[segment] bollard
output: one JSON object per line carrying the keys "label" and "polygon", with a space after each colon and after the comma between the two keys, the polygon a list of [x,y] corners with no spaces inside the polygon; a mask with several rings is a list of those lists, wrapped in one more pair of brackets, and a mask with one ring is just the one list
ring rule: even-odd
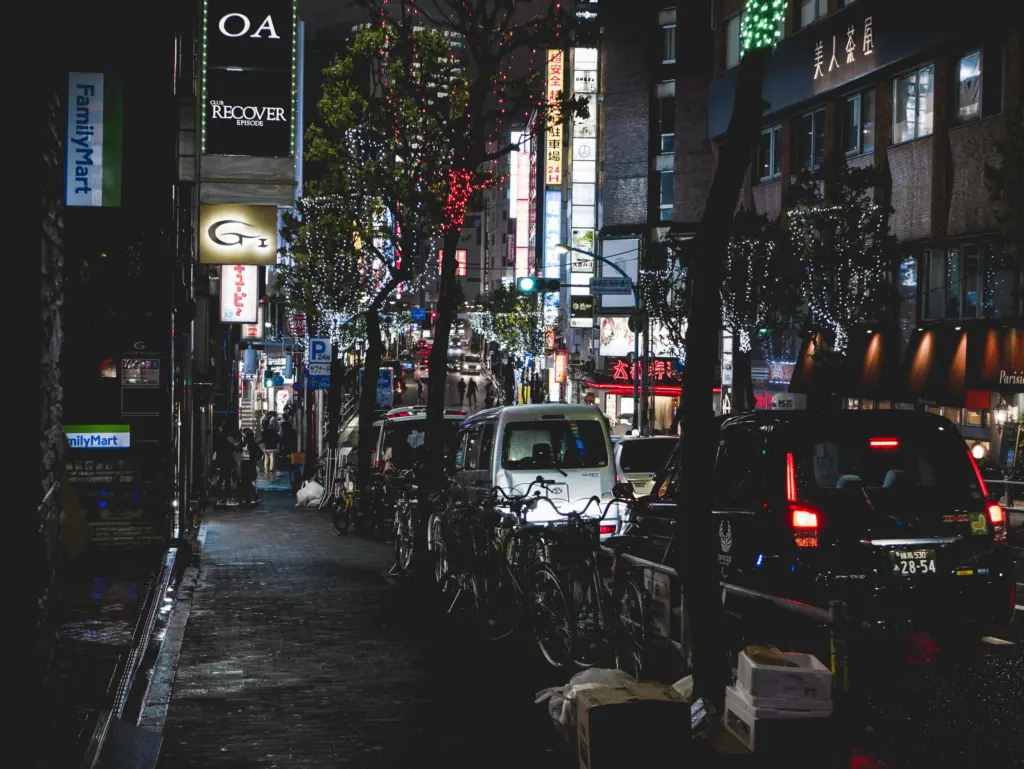
{"label": "bollard", "polygon": [[835,732],[837,739],[835,766],[846,769],[852,766],[851,729],[849,707],[849,664],[846,633],[847,627],[846,604],[841,601],[832,601],[829,605],[829,621],[831,664],[834,684],[833,697],[834,715],[836,727]]}

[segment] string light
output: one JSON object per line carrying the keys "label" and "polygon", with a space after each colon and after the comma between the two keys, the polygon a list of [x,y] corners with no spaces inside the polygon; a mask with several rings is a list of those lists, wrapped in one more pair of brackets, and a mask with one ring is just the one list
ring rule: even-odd
{"label": "string light", "polygon": [[783,25],[788,0],[748,0],[741,22],[741,52],[744,56],[749,51],[761,48],[774,47],[782,39]]}

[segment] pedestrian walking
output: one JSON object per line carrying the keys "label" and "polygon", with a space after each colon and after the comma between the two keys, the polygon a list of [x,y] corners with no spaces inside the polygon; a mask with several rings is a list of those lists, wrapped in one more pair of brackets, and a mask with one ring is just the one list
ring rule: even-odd
{"label": "pedestrian walking", "polygon": [[253,431],[247,428],[243,433],[241,449],[240,495],[242,504],[255,504],[259,502],[259,496],[256,488],[257,468],[262,457],[263,453],[256,441]]}
{"label": "pedestrian walking", "polygon": [[266,427],[263,432],[262,437],[262,447],[264,451],[264,470],[268,475],[276,472],[276,460],[280,443],[280,434],[276,415],[271,414]]}
{"label": "pedestrian walking", "polygon": [[462,406],[464,403],[467,386],[466,382],[464,378],[461,378],[457,386],[458,391],[459,395],[459,406]]}
{"label": "pedestrian walking", "polygon": [[423,382],[422,378],[417,381],[417,403],[421,404],[425,403],[425,399]]}
{"label": "pedestrian walking", "polygon": [[493,407],[494,403],[495,395],[493,384],[489,382],[486,389],[485,394],[485,408],[489,409]]}
{"label": "pedestrian walking", "polygon": [[292,455],[298,451],[298,435],[290,417],[286,416],[283,421],[282,425],[280,450],[283,455],[284,463],[288,470],[290,484],[293,492],[298,491],[300,480],[298,477],[298,467],[292,463]]}
{"label": "pedestrian walking", "polygon": [[477,399],[478,387],[475,379],[471,379],[468,385],[467,392],[470,406],[472,407],[477,405]]}

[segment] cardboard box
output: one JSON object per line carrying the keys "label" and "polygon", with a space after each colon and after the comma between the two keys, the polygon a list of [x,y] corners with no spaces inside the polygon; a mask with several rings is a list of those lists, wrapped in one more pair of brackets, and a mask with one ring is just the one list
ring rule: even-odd
{"label": "cardboard box", "polygon": [[686,748],[690,740],[690,706],[671,686],[655,683],[631,683],[620,686],[596,688],[579,692],[574,701],[577,755],[580,769],[620,769],[627,766],[660,764],[666,756],[677,754]]}
{"label": "cardboard box", "polygon": [[801,753],[810,756],[818,754],[827,758],[830,731],[829,726],[832,711],[808,710],[779,710],[767,708],[754,708],[741,696],[736,687],[727,687],[723,722],[726,729],[732,734],[751,752],[782,756],[791,754],[797,744]]}
{"label": "cardboard box", "polygon": [[778,710],[817,711],[832,713],[833,703],[831,699],[794,699],[767,697],[756,697],[750,694],[738,681],[735,688],[737,693],[749,707]]}
{"label": "cardboard box", "polygon": [[789,653],[781,655],[799,666],[794,668],[759,664],[750,659],[745,652],[740,652],[737,673],[737,684],[743,688],[754,698],[763,698],[797,700],[831,700],[832,672],[811,654]]}

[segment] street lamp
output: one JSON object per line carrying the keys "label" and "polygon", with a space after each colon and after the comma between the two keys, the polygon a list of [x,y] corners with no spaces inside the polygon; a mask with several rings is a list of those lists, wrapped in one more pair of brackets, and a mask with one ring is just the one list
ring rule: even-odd
{"label": "street lamp", "polygon": [[998,403],[992,412],[993,419],[1001,433],[1003,425],[1006,423],[1009,417],[1009,407],[1005,400],[1001,396]]}

